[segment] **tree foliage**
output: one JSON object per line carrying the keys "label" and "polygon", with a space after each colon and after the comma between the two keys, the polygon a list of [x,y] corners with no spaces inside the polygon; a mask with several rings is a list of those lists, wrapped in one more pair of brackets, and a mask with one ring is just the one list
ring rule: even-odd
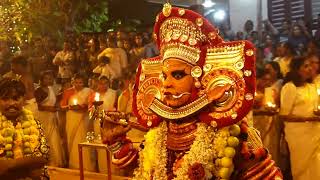
{"label": "tree foliage", "polygon": [[99,32],[103,31],[103,26],[108,20],[107,1],[95,0],[0,0],[0,40],[5,40],[19,44],[30,41],[34,37],[46,35],[56,38],[61,38],[65,32]]}

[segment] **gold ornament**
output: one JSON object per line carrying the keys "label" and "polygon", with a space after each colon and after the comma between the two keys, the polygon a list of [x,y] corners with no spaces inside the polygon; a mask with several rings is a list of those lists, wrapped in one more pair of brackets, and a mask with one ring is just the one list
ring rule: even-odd
{"label": "gold ornament", "polygon": [[196,48],[192,47],[179,43],[171,43],[167,45],[166,44],[163,48],[162,46],[161,52],[163,59],[164,60],[171,57],[178,58],[187,62],[195,66],[200,57],[200,50]]}
{"label": "gold ornament", "polygon": [[251,49],[250,49],[246,51],[246,55],[249,56],[253,56],[254,55],[254,51]]}
{"label": "gold ornament", "polygon": [[240,70],[244,67],[244,63],[242,61],[238,61],[238,63],[237,61],[235,65],[236,69]]}
{"label": "gold ornament", "polygon": [[198,78],[202,75],[202,71],[200,67],[199,66],[195,66],[191,69],[191,73],[192,77],[197,78]]}
{"label": "gold ornament", "polygon": [[197,44],[197,40],[193,38],[189,38],[188,43],[192,46],[193,46]]}
{"label": "gold ornament", "polygon": [[183,16],[185,14],[185,10],[183,9],[179,9],[178,12],[180,16]]}
{"label": "gold ornament", "polygon": [[197,18],[196,21],[197,26],[201,27],[203,24],[203,19],[201,18]]}
{"label": "gold ornament", "polygon": [[204,68],[204,72],[208,72],[212,69],[212,65],[210,64],[205,64],[203,70]]}
{"label": "gold ornament", "polygon": [[156,42],[157,40],[157,34],[153,33],[153,37]]}
{"label": "gold ornament", "polygon": [[195,80],[195,86],[196,88],[200,88],[201,86],[201,84],[198,78],[202,75],[202,69],[198,66],[194,66],[191,70],[191,75]]}
{"label": "gold ornament", "polygon": [[145,74],[140,74],[139,80],[142,81],[146,80],[145,79]]}
{"label": "gold ornament", "polygon": [[245,98],[248,102],[249,101],[253,99],[253,95],[251,93],[247,93],[245,96]]}
{"label": "gold ornament", "polygon": [[212,40],[216,38],[216,32],[210,32],[208,35],[209,39]]}
{"label": "gold ornament", "polygon": [[210,125],[215,128],[217,127],[217,122],[213,120],[213,121],[210,122]]}
{"label": "gold ornament", "polygon": [[167,17],[170,16],[172,7],[170,3],[165,3],[163,8],[162,11],[162,12],[166,18]]}
{"label": "gold ornament", "polygon": [[182,34],[184,35],[181,35],[179,40],[181,41],[179,42],[186,42],[188,39],[188,35]]}
{"label": "gold ornament", "polygon": [[252,71],[250,70],[245,70],[244,73],[245,76],[248,77],[252,75]]}

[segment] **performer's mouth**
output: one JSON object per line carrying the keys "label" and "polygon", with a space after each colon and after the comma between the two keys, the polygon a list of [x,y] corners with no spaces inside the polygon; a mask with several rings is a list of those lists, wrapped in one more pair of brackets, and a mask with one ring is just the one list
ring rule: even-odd
{"label": "performer's mouth", "polygon": [[184,92],[179,94],[173,94],[169,92],[165,92],[164,94],[164,98],[174,99],[178,99],[185,95],[189,95],[192,93],[188,92]]}

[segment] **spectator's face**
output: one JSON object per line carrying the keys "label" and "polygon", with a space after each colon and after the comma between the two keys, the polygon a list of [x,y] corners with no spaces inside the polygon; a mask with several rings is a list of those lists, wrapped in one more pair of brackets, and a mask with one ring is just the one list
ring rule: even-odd
{"label": "spectator's face", "polygon": [[83,79],[79,78],[77,79],[75,79],[73,83],[73,85],[76,90],[80,90],[83,89],[84,85],[84,83]]}
{"label": "spectator's face", "polygon": [[266,36],[265,44],[266,43],[268,45],[272,45],[273,41],[272,42],[272,37],[268,35],[269,36]]}
{"label": "spectator's face", "polygon": [[290,27],[288,23],[289,22],[284,21],[282,25],[282,29],[284,30],[288,30]]}
{"label": "spectator's face", "polygon": [[117,47],[120,48],[124,48],[123,41],[119,39],[117,41]]}
{"label": "spectator's face", "polygon": [[138,46],[142,46],[142,37],[140,36],[135,36],[135,42]]}
{"label": "spectator's face", "polygon": [[70,81],[66,81],[62,83],[62,89],[64,90],[70,88],[71,88],[71,82]]}
{"label": "spectator's face", "polygon": [[11,63],[11,69],[13,73],[17,74],[21,74],[21,72],[23,72],[26,67],[23,67],[23,65],[14,63]]}
{"label": "spectator's face", "polygon": [[126,33],[124,32],[118,31],[116,37],[117,35],[116,39],[117,37],[117,40],[122,40],[126,38]]}
{"label": "spectator's face", "polygon": [[251,21],[247,21],[245,25],[245,29],[248,31],[254,30],[253,29],[253,22]]}
{"label": "spectator's face", "polygon": [[44,75],[42,83],[44,86],[52,86],[54,82],[54,79],[52,75],[47,74],[45,75]]}
{"label": "spectator's face", "polygon": [[108,80],[104,79],[100,79],[102,80],[99,80],[98,84],[98,88],[97,86],[99,92],[106,92],[108,90],[109,84]]}
{"label": "spectator's face", "polygon": [[115,45],[113,41],[109,39],[107,41],[107,46],[113,48],[115,47]]}
{"label": "spectator's face", "polygon": [[67,42],[64,42],[64,50],[70,50],[71,48],[71,44]]}
{"label": "spectator's face", "polygon": [[301,34],[301,30],[299,26],[294,26],[293,29],[293,35],[296,36],[300,36]]}
{"label": "spectator's face", "polygon": [[237,31],[237,38],[240,40],[244,39],[243,38],[243,32],[239,31],[238,33]]}
{"label": "spectator's face", "polygon": [[280,55],[278,56],[282,56],[282,57],[287,55],[289,51],[285,45],[284,44],[280,44],[282,45],[279,47],[279,53]]}
{"label": "spectator's face", "polygon": [[266,73],[265,76],[264,74],[261,80],[261,81],[263,88],[264,88],[272,86],[273,80],[272,75],[270,73]]}
{"label": "spectator's face", "polygon": [[276,49],[276,56],[281,57],[283,56],[283,54],[281,46],[277,46]]}
{"label": "spectator's face", "polygon": [[131,49],[131,45],[129,41],[124,41],[124,44],[123,45],[126,50],[130,50]]}
{"label": "spectator's face", "polygon": [[318,74],[319,70],[319,58],[317,56],[313,56],[308,59],[310,61],[312,68],[312,72],[313,76],[316,76]]}
{"label": "spectator's face", "polygon": [[306,60],[298,70],[298,73],[301,77],[303,81],[305,81],[311,78],[312,78],[312,73],[313,69],[310,61],[308,60]]}
{"label": "spectator's face", "polygon": [[24,100],[23,96],[18,95],[15,90],[12,90],[12,91],[9,96],[4,97],[0,98],[0,108],[1,112],[6,118],[14,120],[15,119],[21,114],[23,105],[24,104]]}
{"label": "spectator's face", "polygon": [[265,67],[265,72],[269,74],[270,74],[272,79],[277,79],[277,72],[273,67],[271,64],[266,64]]}

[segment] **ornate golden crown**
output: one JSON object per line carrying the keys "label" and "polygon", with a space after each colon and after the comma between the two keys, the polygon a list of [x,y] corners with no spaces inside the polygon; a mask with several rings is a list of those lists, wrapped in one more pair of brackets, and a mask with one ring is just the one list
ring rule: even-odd
{"label": "ornate golden crown", "polygon": [[186,19],[174,17],[175,18],[170,18],[164,21],[160,28],[159,36],[161,40],[162,44],[161,49],[161,54],[164,60],[171,57],[178,58],[187,62],[195,66],[200,57],[200,50],[199,43],[206,41],[207,37],[202,33],[200,28],[194,23]]}

